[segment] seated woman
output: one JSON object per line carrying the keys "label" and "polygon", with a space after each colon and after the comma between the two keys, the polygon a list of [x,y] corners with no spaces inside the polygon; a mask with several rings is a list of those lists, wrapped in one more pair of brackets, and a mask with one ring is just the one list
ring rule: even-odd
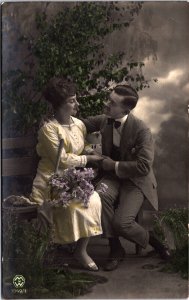
{"label": "seated woman", "polygon": [[[41,158],[38,165],[37,174],[34,180],[30,199],[36,202],[40,205],[50,197],[49,194],[48,181],[54,171],[60,139],[64,139],[64,147],[61,154],[59,168],[60,171],[72,167],[85,167],[88,162],[94,162],[102,160],[102,157],[97,155],[82,155],[85,145],[85,141],[86,129],[84,123],[80,120],[74,117],[78,108],[78,103],[76,97],[76,93],[73,84],[62,78],[52,78],[49,82],[44,92],[45,99],[52,104],[54,115],[52,119],[45,123],[40,129],[38,135],[37,153]],[[90,197],[88,208],[84,208],[82,204],[73,202],[67,207],[53,207],[53,220],[55,228],[54,243],[65,244],[71,243],[77,241],[76,249],[73,256],[86,268],[97,272],[98,268],[87,252],[87,247],[90,236],[98,235],[102,233],[101,222],[101,199],[96,191]]]}

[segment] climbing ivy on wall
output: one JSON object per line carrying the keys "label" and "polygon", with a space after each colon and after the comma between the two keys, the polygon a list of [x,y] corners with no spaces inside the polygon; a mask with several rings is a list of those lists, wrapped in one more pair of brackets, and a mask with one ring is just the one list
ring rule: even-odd
{"label": "climbing ivy on wall", "polygon": [[[149,86],[149,82],[144,78],[142,70],[144,66],[143,62],[131,60],[126,62],[124,50],[113,53],[107,54],[106,47],[107,38],[113,33],[127,28],[139,13],[142,7],[142,2],[128,3],[123,6],[118,2],[76,2],[64,8],[53,17],[49,17],[45,12],[36,15],[36,25],[38,33],[36,38],[24,36],[19,39],[24,43],[27,43],[32,56],[35,57],[37,64],[34,72],[19,70],[10,72],[4,78],[4,87],[3,108],[6,127],[11,120],[13,127],[25,132],[30,128],[37,128],[42,115],[47,112],[47,104],[42,100],[41,92],[48,80],[53,76],[63,76],[68,78],[76,83],[78,96],[80,103],[80,115],[84,116],[99,114],[102,108],[102,103],[108,91],[113,84],[126,81],[133,85],[138,91]],[[34,100],[27,93],[27,88],[29,84],[37,94]]]}

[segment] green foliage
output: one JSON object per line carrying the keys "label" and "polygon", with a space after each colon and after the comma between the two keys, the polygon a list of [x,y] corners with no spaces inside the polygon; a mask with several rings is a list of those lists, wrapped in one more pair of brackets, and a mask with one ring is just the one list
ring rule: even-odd
{"label": "green foliage", "polygon": [[3,117],[3,135],[8,136],[9,134],[16,135],[19,131],[21,135],[22,134],[28,132],[35,132],[40,120],[42,115],[47,112],[47,107],[45,102],[41,100],[41,95],[35,100],[32,99],[36,93],[31,93],[31,90],[29,88],[33,81],[27,73],[19,69],[18,70],[10,71],[5,74],[4,73],[2,90],[3,90],[2,104],[3,112],[2,119]]}
{"label": "green foliage", "polygon": [[[125,25],[125,17],[121,17],[119,12],[119,22],[115,12],[121,9],[114,3],[108,3],[82,2],[65,9],[57,14],[54,19],[48,22],[45,15],[37,16],[37,24],[40,34],[33,47],[33,53],[38,58],[39,66],[35,80],[36,85],[40,90],[48,80],[53,76],[63,75],[65,77],[71,77],[77,85],[79,94],[85,93],[92,88],[100,87],[100,89],[111,80],[117,79],[121,81],[125,75],[129,75],[129,68],[121,68],[120,72],[116,71],[121,65],[124,54],[119,52],[111,55],[106,55],[104,49],[104,38],[114,31],[122,29]],[[138,13],[140,9],[140,4],[136,4],[134,13],[130,8],[129,13],[127,27],[132,20],[131,15]],[[138,67],[138,63],[133,63],[130,67]]]}
{"label": "green foliage", "polygon": [[65,299],[75,298],[86,293],[90,291],[91,287],[98,283],[104,283],[108,280],[104,277],[96,275],[85,273],[74,273],[70,270],[69,269],[65,270],[59,269],[61,270],[54,270],[48,271],[45,278],[45,286],[50,287],[50,290],[48,294],[48,298],[60,298],[58,299],[67,298]]}
{"label": "green foliage", "polygon": [[[50,234],[49,230],[45,233],[41,234],[37,229],[36,222],[21,221],[9,212],[3,214],[4,219],[3,222],[3,293],[5,298],[11,299],[12,297],[22,299],[36,299],[34,298],[42,299],[67,299],[74,298],[89,291],[92,286],[98,283],[102,283],[107,281],[104,277],[91,275],[87,273],[74,273],[66,267],[58,269],[46,269],[44,263],[44,255],[49,244],[49,238]],[[13,295],[11,291],[14,287],[12,283],[13,277],[17,274],[24,276],[26,283],[24,287],[27,292],[24,294]],[[52,255],[51,258],[53,260]]]}
{"label": "green foliage", "polygon": [[84,97],[79,97],[80,109],[80,115],[83,117],[85,117],[93,115],[97,115],[101,113],[102,111],[103,106],[103,102],[107,97],[108,93],[106,91],[102,91],[100,92],[96,92],[93,96],[89,95],[83,96]]}
{"label": "green foliage", "polygon": [[30,52],[29,57],[34,57],[37,63],[35,71],[33,62],[25,61],[26,71],[18,70],[12,71],[4,77],[3,94],[3,120],[4,128],[14,131],[18,130],[25,134],[29,129],[35,131],[39,123],[42,116],[46,114],[48,110],[47,105],[42,98],[41,91],[49,79],[53,76],[64,76],[74,81],[77,86],[78,96],[81,103],[81,110],[80,114],[84,117],[88,115],[93,115],[101,113],[102,107],[102,103],[109,87],[110,82],[119,83],[123,81],[127,81],[138,90],[149,87],[149,82],[144,78],[142,70],[145,63],[135,61],[131,58],[127,63],[124,51],[118,51],[114,53],[108,54],[105,45],[110,34],[128,27],[136,16],[138,15],[142,6],[141,2],[129,2],[122,5],[118,2],[76,2],[66,6],[65,8],[52,18],[47,17],[45,12],[36,15],[36,25],[38,32],[37,38],[28,37],[26,36],[20,37],[20,42],[26,43]]}
{"label": "green foliage", "polygon": [[188,279],[188,245],[185,245],[182,249],[178,249],[173,251],[171,261],[164,266],[161,270],[163,272],[167,272],[171,273],[175,272],[180,274],[180,276],[184,279]]}
{"label": "green foliage", "polygon": [[12,278],[17,274],[22,274],[27,280],[27,287],[32,286],[37,287],[43,285],[44,276],[43,275],[43,257],[49,243],[49,232],[40,233],[36,228],[36,223],[32,222],[18,220],[16,216],[12,214],[8,211],[3,214],[4,219],[3,226],[3,243],[4,265],[4,276],[8,277],[12,276]]}
{"label": "green foliage", "polygon": [[156,230],[159,230],[163,236],[164,228],[164,224],[166,224],[173,234],[176,249],[181,249],[187,244],[188,240],[188,213],[187,209],[170,209],[161,213],[161,214],[157,219],[156,223],[157,227]]}
{"label": "green foliage", "polygon": [[[142,74],[142,67],[145,65],[141,62],[129,62],[123,65],[124,52],[120,52],[107,54],[105,48],[105,38],[113,32],[121,29],[130,25],[134,15],[138,13],[141,7],[141,3],[134,4],[132,9],[128,7],[121,8],[116,3],[110,2],[101,3],[89,2],[79,3],[60,12],[49,22],[44,15],[40,19],[40,15],[36,18],[40,34],[34,44],[33,51],[39,62],[39,66],[36,74],[35,81],[36,88],[40,90],[52,76],[63,76],[69,78],[76,83],[78,94],[81,104],[81,116],[100,114],[101,112],[104,95],[110,81],[119,82],[125,80],[132,83],[138,90],[142,89],[148,85]],[[127,14],[128,23],[124,22]],[[94,90],[94,94],[91,94],[91,90]]]}
{"label": "green foliage", "polygon": [[162,212],[160,216],[156,220],[154,229],[156,233],[160,240],[166,243],[166,235],[165,226],[167,226],[174,236],[175,250],[172,251],[172,258],[170,262],[163,270],[166,271],[172,271],[179,272],[183,278],[188,279],[188,209],[169,209],[169,210]]}

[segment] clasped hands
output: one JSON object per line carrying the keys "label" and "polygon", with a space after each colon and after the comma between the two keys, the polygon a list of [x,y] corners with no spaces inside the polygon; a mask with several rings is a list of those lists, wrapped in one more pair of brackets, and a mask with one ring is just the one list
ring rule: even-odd
{"label": "clasped hands", "polygon": [[[101,161],[102,163],[101,165],[103,170],[108,171],[116,170],[115,169],[115,164],[116,162],[109,157],[104,155],[100,155],[100,154],[94,151],[92,155],[90,155],[88,156],[88,161],[99,162]],[[90,159],[89,157],[90,156]]]}

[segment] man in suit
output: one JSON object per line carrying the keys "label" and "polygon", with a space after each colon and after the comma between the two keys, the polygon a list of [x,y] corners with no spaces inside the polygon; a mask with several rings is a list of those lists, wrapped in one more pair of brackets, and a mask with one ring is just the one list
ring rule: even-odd
{"label": "man in suit", "polygon": [[102,154],[105,157],[102,163],[102,173],[103,175],[98,184],[103,183],[108,184],[108,189],[105,194],[101,194],[102,204],[102,223],[104,236],[109,239],[110,253],[108,262],[105,268],[106,272],[116,269],[119,263],[125,257],[125,252],[119,240],[119,235],[145,248],[149,244],[155,248],[162,258],[167,259],[171,256],[168,249],[164,246],[150,233],[135,221],[137,215],[145,199],[147,199],[156,210],[158,209],[158,201],[156,188],[157,184],[152,168],[154,156],[154,146],[151,133],[148,127],[140,120],[133,115],[130,111],[136,106],[138,99],[138,94],[130,85],[117,85],[110,94],[108,99],[104,104],[104,114],[98,116],[90,117],[84,120],[88,132],[100,131],[102,138]]}

